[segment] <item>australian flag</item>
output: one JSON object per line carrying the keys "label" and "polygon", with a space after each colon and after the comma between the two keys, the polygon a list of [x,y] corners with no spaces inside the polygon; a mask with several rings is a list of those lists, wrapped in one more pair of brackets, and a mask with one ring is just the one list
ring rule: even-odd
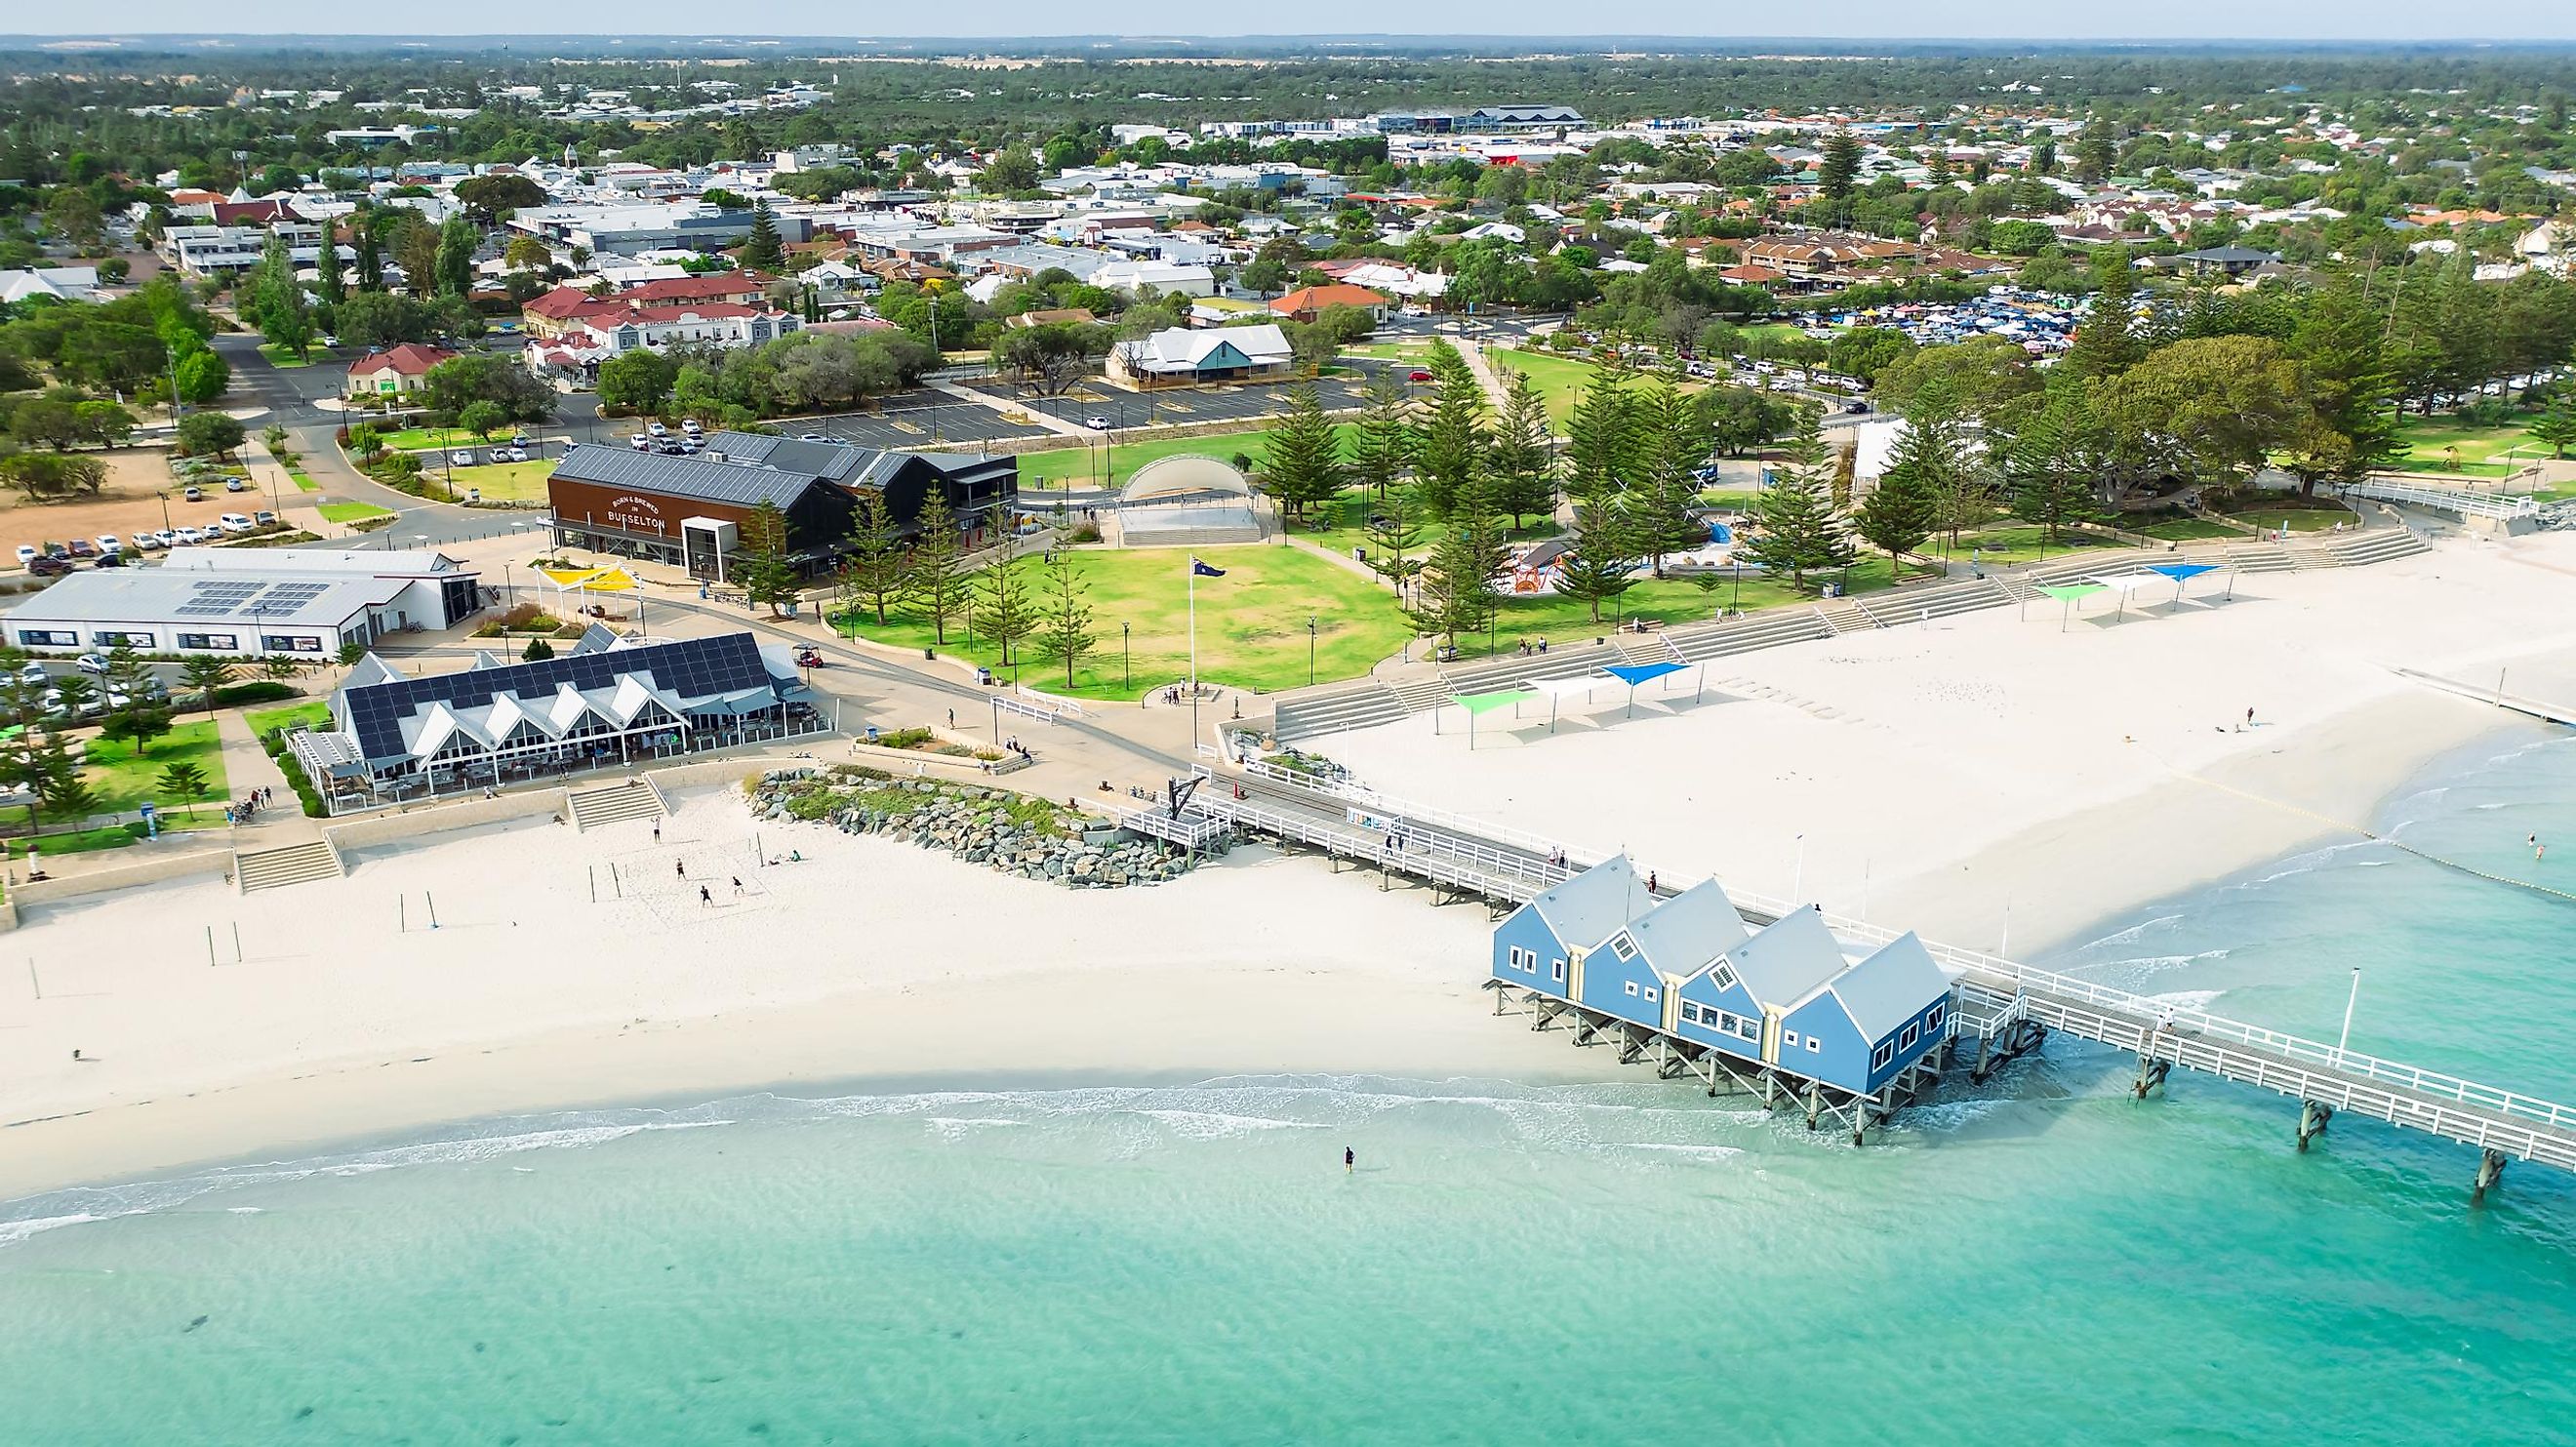
{"label": "australian flag", "polygon": [[1225,576],[1225,570],[1214,567],[1192,556],[1190,560],[1191,571],[1194,576],[1219,577]]}

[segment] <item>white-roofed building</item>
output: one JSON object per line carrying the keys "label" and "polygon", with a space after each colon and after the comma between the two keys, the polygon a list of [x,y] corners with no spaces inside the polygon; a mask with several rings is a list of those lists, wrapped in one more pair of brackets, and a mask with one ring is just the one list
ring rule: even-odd
{"label": "white-roofed building", "polygon": [[365,648],[391,632],[446,629],[482,610],[486,596],[475,571],[434,551],[346,552],[180,548],[160,567],[87,570],[69,574],[0,617],[0,629],[9,644],[32,652],[75,653],[125,647],[153,654],[293,657],[320,662],[352,644]]}
{"label": "white-roofed building", "polygon": [[1144,386],[1266,379],[1287,376],[1293,361],[1292,349],[1276,322],[1202,330],[1171,328],[1113,346],[1107,365],[1111,374]]}

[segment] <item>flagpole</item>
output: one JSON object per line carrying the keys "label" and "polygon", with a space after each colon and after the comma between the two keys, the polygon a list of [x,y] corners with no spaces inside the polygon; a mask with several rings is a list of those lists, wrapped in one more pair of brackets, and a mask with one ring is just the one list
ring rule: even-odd
{"label": "flagpole", "polygon": [[1188,560],[1188,623],[1190,660],[1189,677],[1189,690],[1191,702],[1191,742],[1194,747],[1198,740],[1198,693],[1196,680],[1195,603],[1195,580],[1200,566],[1194,555]]}

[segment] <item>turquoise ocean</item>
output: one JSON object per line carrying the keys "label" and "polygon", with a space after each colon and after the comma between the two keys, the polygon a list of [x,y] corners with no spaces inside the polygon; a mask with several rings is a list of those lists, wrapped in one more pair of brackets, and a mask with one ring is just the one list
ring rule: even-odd
{"label": "turquoise ocean", "polygon": [[[0,1444],[1415,1443],[1582,1442],[2559,1443],[2576,1435],[2576,1179],[2517,1165],[2485,1208],[2468,1206],[2472,1151],[2345,1118],[2306,1156],[2292,1150],[2293,1102],[2181,1077],[2165,1099],[2131,1102],[2121,1058],[2057,1043],[1991,1084],[1906,1113],[1867,1149],[1646,1077],[1574,1088],[1467,1079],[1277,1077],[925,1091],[890,1086],[487,1122],[305,1160],[0,1205]],[[2354,964],[2364,971],[2353,1046],[2566,1100],[2576,1094],[2576,904],[2491,884],[2370,844],[2313,851],[2110,922],[2052,964],[2332,1039]],[[2511,737],[2444,759],[2385,806],[2399,838],[2502,874],[2576,881],[2576,741]],[[2566,847],[2535,867],[2521,841],[2534,830]]]}

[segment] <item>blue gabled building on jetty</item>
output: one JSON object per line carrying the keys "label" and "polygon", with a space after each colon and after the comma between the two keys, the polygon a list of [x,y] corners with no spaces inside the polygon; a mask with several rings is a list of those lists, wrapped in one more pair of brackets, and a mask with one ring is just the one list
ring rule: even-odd
{"label": "blue gabled building on jetty", "polygon": [[1712,879],[1669,898],[1652,894],[1626,857],[1615,857],[1538,895],[1499,922],[1493,933],[1492,989],[1525,994],[1542,1030],[1572,1015],[1578,1044],[1617,1043],[1623,1062],[1652,1057],[1666,1075],[1697,1074],[1716,1092],[1722,1077],[1773,1102],[1783,1095],[1806,1102],[1811,1129],[1824,1114],[1851,1120],[1856,1138],[1931,1081],[1949,1034],[1950,982],[1915,935],[1874,947],[1849,945],[1834,935],[1815,906],[1802,907],[1755,927]]}

